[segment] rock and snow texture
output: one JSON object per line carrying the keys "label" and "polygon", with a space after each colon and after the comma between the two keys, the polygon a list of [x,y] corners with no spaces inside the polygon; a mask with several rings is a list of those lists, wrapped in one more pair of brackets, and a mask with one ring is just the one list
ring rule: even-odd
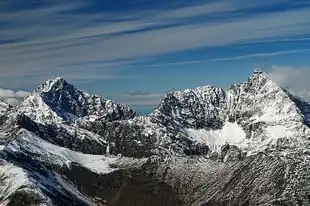
{"label": "rock and snow texture", "polygon": [[222,89],[218,87],[214,86],[204,86],[193,89],[188,89],[181,91],[172,92],[166,95],[158,106],[155,110],[152,115],[161,120],[164,124],[175,123],[183,127],[199,129],[202,128],[218,129],[222,127],[223,119],[225,114],[226,98],[226,92]]}
{"label": "rock and snow texture", "polygon": [[104,99],[98,96],[86,93],[79,90],[65,80],[59,77],[53,80],[49,80],[38,87],[38,89],[34,92],[19,106],[18,111],[27,115],[34,120],[41,123],[66,121],[67,122],[81,121],[86,120],[86,121],[103,120],[108,121],[129,119],[135,117],[135,112],[127,106],[115,103],[109,100]]}
{"label": "rock and snow texture", "polygon": [[259,71],[256,71],[245,83],[234,85],[228,90],[228,118],[232,121],[237,121],[245,130],[247,134],[247,139],[249,139],[249,146],[255,148],[266,145],[276,145],[281,141],[287,142],[287,146],[297,147],[304,144],[310,133],[309,127],[305,123],[305,113],[310,108],[309,104],[305,105],[305,108],[300,108],[296,102],[290,97],[292,96],[271,80],[267,74]]}
{"label": "rock and snow texture", "polygon": [[102,122],[102,123],[132,119],[136,114],[132,109],[125,105],[115,103],[110,100],[106,100],[101,97],[83,92],[77,89],[62,78],[57,77],[56,79],[47,81],[39,86],[25,101],[18,106],[17,111],[18,125],[41,135],[40,137],[52,143],[78,151],[90,154],[105,154],[107,152],[107,143],[106,139],[91,131],[83,129],[82,125],[90,124],[93,122]]}
{"label": "rock and snow texture", "polygon": [[0,115],[2,115],[8,112],[8,111],[13,107],[8,104],[1,101],[0,102]]}
{"label": "rock and snow texture", "polygon": [[0,160],[0,177],[2,181],[1,180],[0,189],[0,200],[1,200],[0,204],[5,206],[8,202],[9,197],[17,190],[28,183],[28,181],[27,174],[20,168],[12,164],[7,162],[4,160]]}
{"label": "rock and snow texture", "polygon": [[[76,205],[93,205],[98,202],[104,203],[105,198],[117,205],[114,201],[119,197],[131,199],[135,195],[137,205],[144,196],[146,202],[155,197],[156,201],[149,205],[162,205],[162,199],[171,200],[178,197],[184,205],[225,204],[231,200],[236,205],[256,205],[268,203],[307,202],[310,178],[308,174],[309,168],[310,107],[308,103],[294,96],[276,84],[264,72],[257,71],[245,82],[232,85],[227,91],[215,86],[206,86],[168,93],[150,116],[135,117],[135,112],[128,107],[78,90],[61,78],[50,80],[43,84],[18,107],[16,112],[11,110],[9,106],[0,104],[0,115],[3,110],[3,120],[0,125],[0,204],[9,204],[17,196],[22,198],[26,204],[65,205],[72,202]],[[157,199],[156,194],[141,194],[141,188],[151,191],[155,188],[168,192]],[[119,205],[125,205],[131,201],[123,202],[119,199]]]}
{"label": "rock and snow texture", "polygon": [[0,102],[0,125],[2,125],[7,119],[7,117],[12,110],[12,106],[8,104],[1,101]]}
{"label": "rock and snow texture", "polygon": [[[50,80],[43,84],[31,95],[24,101],[18,109],[18,113],[23,113],[35,121],[44,125],[56,123],[58,136],[65,136],[67,140],[59,144],[82,152],[93,153],[89,150],[97,151],[92,154],[122,154],[128,156],[136,156],[132,153],[138,151],[143,156],[160,153],[177,153],[181,154],[188,149],[190,154],[200,154],[207,153],[203,145],[216,152],[226,143],[235,145],[250,153],[278,147],[288,147],[293,148],[305,145],[310,132],[307,122],[309,122],[310,107],[308,103],[296,98],[291,94],[274,83],[265,72],[256,71],[246,82],[232,85],[227,91],[215,86],[206,86],[168,93],[151,115],[144,117],[134,117],[136,113],[126,106],[117,104],[97,96],[88,94],[78,90],[61,78]],[[70,144],[73,139],[78,139],[78,144],[86,144],[82,149]],[[94,142],[99,146],[92,147],[90,142]],[[203,150],[203,153],[191,150]],[[56,141],[50,140],[53,144]]]}
{"label": "rock and snow texture", "polygon": [[199,87],[194,89],[188,89],[182,92],[179,91],[170,93],[164,98],[152,115],[159,120],[161,124],[170,126],[175,125],[185,128],[189,138],[195,140],[199,143],[206,143],[210,148],[214,147],[218,148],[226,142],[232,144],[237,145],[249,152],[263,150],[268,147],[287,146],[294,148],[304,145],[310,134],[309,127],[304,123],[308,121],[309,105],[301,100],[296,101],[293,96],[273,82],[266,73],[260,71],[256,71],[246,82],[233,85],[226,91],[220,88],[212,86]]}

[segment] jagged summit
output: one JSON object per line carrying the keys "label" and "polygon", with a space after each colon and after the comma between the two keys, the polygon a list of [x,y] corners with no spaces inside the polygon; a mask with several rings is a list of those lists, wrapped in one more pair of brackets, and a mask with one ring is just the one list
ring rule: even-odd
{"label": "jagged summit", "polygon": [[36,90],[38,92],[49,92],[56,89],[60,89],[67,85],[69,85],[73,87],[73,86],[69,84],[66,80],[61,77],[57,77],[54,79],[50,79],[40,85],[39,86]]}
{"label": "jagged summit", "polygon": [[[214,86],[205,86],[173,92],[166,95],[151,115],[132,118],[135,114],[130,108],[81,91],[61,78],[50,80],[43,84],[24,101],[13,114],[15,121],[5,121],[0,127],[0,205],[67,205],[71,202],[75,205],[163,205],[240,205],[309,205],[310,189],[310,178],[309,171],[310,159],[309,128],[310,106],[280,87],[270,79],[266,73],[256,71],[245,82],[233,85],[227,90]],[[144,194],[141,188],[147,189]],[[160,192],[149,194],[155,190]]]}
{"label": "jagged summit", "polygon": [[35,91],[38,92],[48,92],[56,88],[60,88],[59,87],[64,85],[62,84],[67,84],[67,81],[60,77],[56,77],[55,79],[50,79],[40,85],[39,86]]}
{"label": "jagged summit", "polygon": [[263,71],[259,69],[255,69],[253,73],[253,74],[257,75],[256,74],[260,75],[261,74],[268,74]]}
{"label": "jagged summit", "polygon": [[[40,86],[38,90],[31,95],[21,104],[19,111],[30,117],[34,121],[41,123],[66,121],[66,122],[102,120],[109,122],[116,120],[130,120],[126,122],[108,125],[111,129],[105,135],[106,139],[118,137],[122,139],[137,138],[137,142],[150,137],[166,145],[161,147],[170,148],[169,144],[175,144],[179,153],[183,147],[197,143],[214,148],[220,148],[226,142],[234,144],[246,150],[261,150],[268,145],[276,145],[283,141],[290,146],[296,146],[303,143],[306,137],[310,132],[308,127],[310,120],[310,104],[298,101],[290,94],[277,85],[265,72],[255,71],[245,82],[232,85],[228,90],[215,86],[205,86],[168,93],[162,100],[151,115],[144,118],[133,119],[135,112],[128,107],[79,90],[65,80],[59,77],[53,80],[49,80]],[[175,137],[180,138],[175,142]],[[151,147],[157,148],[153,144]]]}
{"label": "jagged summit", "polygon": [[25,113],[33,119],[41,122],[48,119],[52,121],[74,121],[78,118],[85,118],[89,120],[105,120],[109,121],[127,119],[135,116],[135,112],[127,106],[115,103],[96,95],[89,94],[78,89],[61,77],[56,77],[55,79],[49,80],[39,86],[19,107],[19,112]]}
{"label": "jagged summit", "polygon": [[[310,106],[308,103],[299,101],[286,91],[279,86],[271,79],[267,73],[256,70],[245,82],[232,85],[227,91],[215,86],[209,86],[199,87],[182,91],[173,92],[164,97],[152,115],[158,118],[162,124],[166,125],[172,122],[185,128],[190,132],[186,134],[199,142],[209,144],[211,139],[225,139],[219,143],[223,144],[231,139],[242,140],[238,146],[252,150],[261,150],[268,145],[277,145],[283,142],[290,146],[294,147],[303,144],[310,132],[309,127],[304,123],[309,123],[309,116]],[[245,138],[239,138],[243,133],[239,131],[243,131]],[[219,131],[214,138],[214,130]],[[232,131],[226,133],[227,128]]]}
{"label": "jagged summit", "polygon": [[251,84],[252,87],[260,87],[267,83],[267,82],[271,82],[269,83],[275,86],[278,86],[271,78],[267,73],[259,70],[255,70],[251,76],[249,78],[247,82],[247,84]]}

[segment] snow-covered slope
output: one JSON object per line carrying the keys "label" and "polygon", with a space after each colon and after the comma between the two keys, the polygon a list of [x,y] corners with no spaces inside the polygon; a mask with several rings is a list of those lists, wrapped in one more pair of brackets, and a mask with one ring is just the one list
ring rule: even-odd
{"label": "snow-covered slope", "polygon": [[7,145],[2,149],[2,152],[11,153],[17,153],[21,151],[26,151],[40,157],[41,161],[45,161],[52,165],[57,165],[60,167],[66,166],[70,167],[71,162],[77,163],[97,173],[107,173],[112,171],[115,169],[108,167],[113,161],[113,159],[106,156],[100,155],[92,155],[76,152],[66,148],[55,145],[43,140],[32,133],[22,128],[17,134],[18,138]]}
{"label": "snow-covered slope", "polygon": [[4,160],[0,160],[0,176],[2,180],[1,182],[0,189],[0,197],[1,201],[0,204],[5,206],[8,202],[9,197],[17,190],[23,186],[27,185],[28,181],[27,174],[20,168]]}
{"label": "snow-covered slope", "polygon": [[[66,205],[66,200],[75,202],[75,205],[95,205],[95,200],[80,192],[79,190],[64,174],[73,176],[78,175],[83,177],[83,174],[79,174],[79,170],[84,170],[91,175],[104,175],[118,170],[115,165],[117,164],[128,167],[140,167],[145,163],[146,159],[141,159],[137,160],[130,158],[124,158],[113,156],[93,155],[85,154],[52,144],[40,138],[33,133],[21,128],[16,135],[14,140],[0,149],[0,205],[19,204],[14,202],[17,197],[24,204],[58,205]],[[20,199],[20,196],[25,199]]]}

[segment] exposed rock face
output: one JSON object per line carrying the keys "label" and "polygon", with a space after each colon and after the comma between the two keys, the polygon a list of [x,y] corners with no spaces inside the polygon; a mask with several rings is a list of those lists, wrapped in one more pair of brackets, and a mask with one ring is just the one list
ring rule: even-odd
{"label": "exposed rock face", "polygon": [[137,117],[133,110],[126,106],[78,90],[61,78],[50,80],[43,84],[24,101],[15,111],[8,106],[0,107],[3,120],[0,125],[0,205],[120,205],[124,206],[171,205],[310,205],[309,144],[310,105],[276,85],[264,72],[256,71],[245,83],[232,85],[227,91],[216,86],[207,86],[168,93],[150,116]]}
{"label": "exposed rock face", "polygon": [[218,87],[212,86],[207,86],[203,87],[199,87],[194,89],[189,89],[182,91],[172,92],[166,95],[153,113],[156,118],[160,120],[163,125],[168,125],[172,123],[175,123],[184,127],[189,128],[193,128],[198,129],[203,128],[214,129],[218,129],[222,127],[225,115],[226,101],[226,92],[222,89]]}
{"label": "exposed rock face", "polygon": [[237,146],[233,145],[226,144],[222,146],[221,151],[221,158],[224,162],[231,161],[235,161],[241,159],[241,151]]}

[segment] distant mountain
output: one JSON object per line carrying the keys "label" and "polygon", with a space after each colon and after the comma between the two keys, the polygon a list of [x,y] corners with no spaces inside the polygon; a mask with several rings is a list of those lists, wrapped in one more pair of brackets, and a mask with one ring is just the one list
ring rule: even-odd
{"label": "distant mountain", "polygon": [[0,103],[0,205],[152,205],[308,205],[310,201],[310,144],[310,104],[278,86],[265,72],[256,71],[245,82],[233,85],[227,90],[214,86],[206,86],[168,93],[152,113],[146,116],[138,116],[131,108],[79,90],[62,78],[47,81],[41,85],[15,109],[4,103]]}

